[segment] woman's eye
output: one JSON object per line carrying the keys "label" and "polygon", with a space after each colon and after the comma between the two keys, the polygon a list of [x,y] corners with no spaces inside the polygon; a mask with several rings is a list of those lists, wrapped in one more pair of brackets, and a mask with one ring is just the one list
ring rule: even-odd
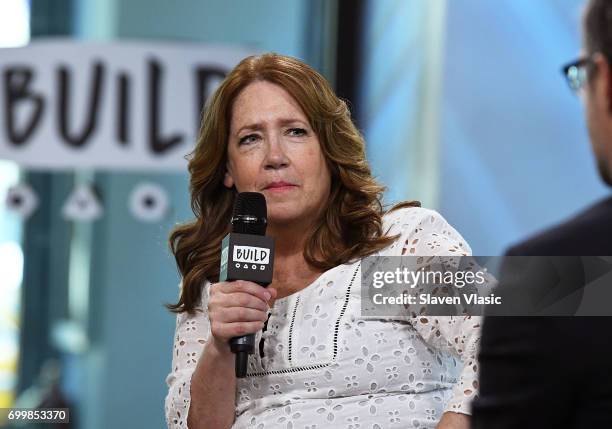
{"label": "woman's eye", "polygon": [[256,141],[258,137],[256,134],[250,134],[240,138],[239,143],[240,145],[244,144],[248,144],[252,143]]}
{"label": "woman's eye", "polygon": [[292,128],[288,130],[288,134],[292,136],[305,136],[307,133],[305,129],[301,128]]}

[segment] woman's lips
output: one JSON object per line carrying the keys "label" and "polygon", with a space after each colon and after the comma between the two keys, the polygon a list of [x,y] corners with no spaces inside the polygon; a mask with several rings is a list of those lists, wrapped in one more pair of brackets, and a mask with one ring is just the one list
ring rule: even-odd
{"label": "woman's lips", "polygon": [[265,190],[272,191],[283,191],[290,190],[297,187],[296,186],[296,185],[284,182],[276,182],[268,185],[265,189]]}

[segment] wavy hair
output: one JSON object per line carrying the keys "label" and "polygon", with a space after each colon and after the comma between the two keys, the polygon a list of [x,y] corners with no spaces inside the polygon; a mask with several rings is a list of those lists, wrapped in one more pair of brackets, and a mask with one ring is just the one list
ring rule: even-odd
{"label": "wavy hair", "polygon": [[[383,206],[380,200],[385,189],[374,180],[366,159],[364,139],[353,124],[347,104],[337,97],[326,80],[316,71],[297,59],[272,53],[244,58],[226,77],[206,105],[196,146],[189,159],[191,206],[196,219],[177,227],[170,233],[169,244],[182,278],[182,290],[178,303],[166,305],[173,313],[193,312],[201,299],[202,287],[206,279],[216,283],[219,277],[221,239],[230,231],[229,221],[237,191],[224,186],[223,179],[226,170],[227,146],[233,102],[245,87],[254,81],[266,81],[281,86],[295,99],[305,114],[318,138],[332,175],[330,194],[327,205],[304,249],[304,259],[313,267],[324,270],[373,253],[389,245],[398,236],[387,236],[382,229]],[[399,203],[391,209],[420,205],[417,201]]]}

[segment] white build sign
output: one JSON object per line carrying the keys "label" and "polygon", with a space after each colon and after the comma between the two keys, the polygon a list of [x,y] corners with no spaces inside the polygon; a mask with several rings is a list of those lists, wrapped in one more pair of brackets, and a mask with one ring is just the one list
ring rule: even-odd
{"label": "white build sign", "polygon": [[185,156],[193,149],[200,123],[202,107],[207,99],[227,73],[243,58],[253,53],[248,49],[191,44],[118,42],[114,43],[89,43],[66,40],[35,41],[26,47],[0,49],[0,159],[12,160],[24,167],[36,169],[71,169],[78,168],[111,169],[186,170]]}

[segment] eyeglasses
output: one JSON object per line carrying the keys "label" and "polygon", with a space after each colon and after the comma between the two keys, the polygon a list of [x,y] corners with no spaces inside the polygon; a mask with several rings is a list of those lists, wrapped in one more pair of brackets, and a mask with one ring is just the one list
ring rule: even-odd
{"label": "eyeglasses", "polygon": [[589,68],[593,66],[594,62],[591,57],[583,57],[562,67],[562,72],[571,90],[577,92],[584,87],[588,77]]}

